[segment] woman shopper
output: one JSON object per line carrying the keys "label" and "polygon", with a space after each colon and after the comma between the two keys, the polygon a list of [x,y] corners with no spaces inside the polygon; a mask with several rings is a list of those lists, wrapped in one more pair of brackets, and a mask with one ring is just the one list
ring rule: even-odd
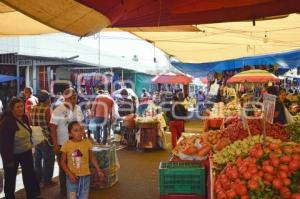
{"label": "woman shopper", "polygon": [[32,149],[31,136],[31,130],[27,116],[25,114],[25,110],[24,101],[19,98],[12,98],[9,104],[9,111],[4,114],[0,122],[0,151],[2,158],[4,170],[4,177],[5,181],[4,188],[5,198],[14,199],[15,197],[16,176],[19,165],[21,165],[23,181],[27,197],[27,199],[35,199],[39,193],[39,187],[35,175],[33,163]]}
{"label": "woman shopper", "polygon": [[182,133],[183,131],[184,133],[184,120],[187,115],[187,111],[181,103],[181,102],[176,95],[175,97],[174,95],[172,103],[172,107],[170,111],[171,115],[170,113],[169,130],[171,131],[172,141],[172,145],[173,149],[175,147],[177,143],[177,139],[179,139]]}

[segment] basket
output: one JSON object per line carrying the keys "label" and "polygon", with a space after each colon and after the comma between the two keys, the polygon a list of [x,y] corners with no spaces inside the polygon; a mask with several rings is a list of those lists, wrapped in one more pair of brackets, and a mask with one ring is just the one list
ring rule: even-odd
{"label": "basket", "polygon": [[160,191],[160,195],[188,195],[205,196],[206,183],[205,178],[205,168],[201,165],[197,163],[175,162],[161,162],[159,168]]}

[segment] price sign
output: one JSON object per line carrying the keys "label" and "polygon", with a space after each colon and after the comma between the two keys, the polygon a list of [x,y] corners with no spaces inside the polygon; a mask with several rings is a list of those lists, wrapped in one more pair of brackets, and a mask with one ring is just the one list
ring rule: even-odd
{"label": "price sign", "polygon": [[274,95],[268,94],[264,94],[263,102],[264,106],[265,118],[266,121],[272,124],[273,124],[274,112],[275,112],[276,96]]}

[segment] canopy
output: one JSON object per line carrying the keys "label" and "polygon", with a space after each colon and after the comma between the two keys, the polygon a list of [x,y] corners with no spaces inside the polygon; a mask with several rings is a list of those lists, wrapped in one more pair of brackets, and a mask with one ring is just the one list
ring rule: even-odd
{"label": "canopy", "polygon": [[279,78],[272,74],[267,71],[263,70],[247,70],[249,71],[244,71],[235,75],[228,79],[227,83],[259,83],[274,82],[278,82],[279,80]]}
{"label": "canopy", "polygon": [[179,73],[175,73],[169,72],[170,73],[166,73],[155,76],[152,80],[152,84],[153,83],[159,84],[157,83],[166,84],[184,84],[184,85],[188,84],[192,82],[192,78],[183,74]]}
{"label": "canopy", "polygon": [[192,75],[194,77],[201,77],[206,76],[210,71],[219,72],[230,70],[239,69],[247,65],[253,66],[258,65],[273,65],[277,66],[281,70],[285,69],[286,70],[300,66],[300,50],[294,50],[292,51],[275,53],[256,56],[251,56],[228,60],[213,62],[195,64],[185,63],[173,62],[172,65],[182,72]]}
{"label": "canopy", "polygon": [[6,75],[4,75],[0,74],[0,83],[3,82],[15,80],[19,77],[14,76]]}
{"label": "canopy", "polygon": [[[273,16],[295,13],[300,11],[300,4],[295,0],[242,0],[214,0],[216,1],[206,0],[197,1],[193,0],[162,0],[158,1],[154,0],[132,0],[128,1],[112,0],[40,0],[0,0],[4,3],[18,11],[34,19],[55,29],[78,36],[84,36],[93,34],[101,30],[106,27],[152,27],[174,25],[201,24],[233,21],[250,20]],[[9,28],[13,27],[16,23],[22,25],[21,19],[17,21],[10,18],[13,23],[9,24]],[[12,10],[1,13],[11,12]],[[1,27],[3,29],[8,27]]]}
{"label": "canopy", "polygon": [[[288,16],[283,16],[276,18],[255,21],[255,24],[251,21],[196,25],[189,28],[185,26],[181,28],[180,26],[174,27],[170,27],[169,30],[165,27],[160,28],[146,29],[125,29],[139,37],[154,44],[154,45],[173,57],[184,63],[204,63],[224,60],[235,59],[241,57],[245,57],[254,56],[298,49],[300,45],[299,39],[300,31],[300,14],[291,14]],[[273,60],[264,60],[268,62]]]}

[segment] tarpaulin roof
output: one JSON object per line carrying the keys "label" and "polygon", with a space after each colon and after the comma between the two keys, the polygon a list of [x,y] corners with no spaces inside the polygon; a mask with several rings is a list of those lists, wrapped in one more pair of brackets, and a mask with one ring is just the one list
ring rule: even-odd
{"label": "tarpaulin roof", "polygon": [[141,38],[153,43],[156,46],[168,54],[185,63],[199,63],[231,59],[242,57],[271,53],[296,49],[300,47],[300,42],[299,38],[300,32],[300,14],[292,14],[287,17],[283,16],[276,19],[256,21],[254,26],[252,21],[250,21],[210,24],[200,25],[194,26],[194,29],[185,27],[183,28],[187,31],[175,31],[173,26],[168,32],[165,26],[161,31],[159,28],[155,28],[155,32],[151,31],[148,29],[131,30],[131,32]]}
{"label": "tarpaulin roof", "polygon": [[232,70],[241,68],[247,65],[253,66],[258,65],[275,65],[282,69],[288,69],[300,66],[300,50],[292,50],[294,51],[283,52],[263,55],[255,56],[244,57],[235,59],[213,62],[195,64],[187,63],[173,62],[172,64],[180,71],[191,75],[194,77],[202,77],[207,75],[211,71],[217,72],[221,72],[227,70]]}
{"label": "tarpaulin roof", "polygon": [[60,31],[79,36],[86,36],[95,33],[111,24],[109,19],[105,16],[91,8],[85,6],[73,0],[25,0],[27,1],[19,0],[0,0],[3,3],[10,7],[0,4],[0,35],[15,35],[38,34],[48,33]]}
{"label": "tarpaulin roof", "polygon": [[30,17],[55,29],[79,36],[83,36],[95,33],[106,27],[142,27],[144,26],[151,27],[174,25],[200,24],[211,23],[257,19],[265,17],[281,15],[298,12],[300,11],[300,5],[297,0],[237,0],[203,0],[199,1],[195,0],[159,0],[132,0],[128,1],[118,0],[47,0],[0,0],[4,3]]}
{"label": "tarpaulin roof", "polygon": [[0,74],[0,82],[3,82],[15,80],[19,77],[13,76]]}

